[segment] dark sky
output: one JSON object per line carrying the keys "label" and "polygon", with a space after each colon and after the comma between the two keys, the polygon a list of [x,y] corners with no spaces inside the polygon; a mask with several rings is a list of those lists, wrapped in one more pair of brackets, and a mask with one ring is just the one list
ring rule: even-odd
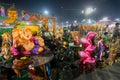
{"label": "dark sky", "polygon": [[[19,10],[25,10],[31,13],[38,13],[36,14],[43,13],[45,9],[49,11],[49,15],[52,16],[56,16],[58,21],[60,22],[71,21],[71,22],[75,20],[81,21],[81,20],[86,17],[82,14],[81,15],[81,10],[82,10],[90,6],[97,9],[96,10],[93,14],[92,14],[88,17],[90,17],[96,20],[100,19],[105,16],[110,17],[108,18],[113,19],[119,17],[120,17],[120,0],[0,0],[0,3],[10,4],[15,3],[15,5],[19,12],[21,11]],[[5,6],[6,8],[9,6]]]}

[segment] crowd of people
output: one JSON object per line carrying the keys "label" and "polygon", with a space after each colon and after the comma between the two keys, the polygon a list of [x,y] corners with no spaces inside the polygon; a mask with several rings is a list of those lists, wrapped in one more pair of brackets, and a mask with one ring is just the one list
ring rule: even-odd
{"label": "crowd of people", "polygon": [[[101,67],[100,63],[101,64],[104,64],[109,65],[113,64],[116,60],[117,57],[120,56],[119,53],[120,35],[120,28],[119,30],[120,23],[116,23],[116,25],[114,29],[111,38],[111,32],[110,34],[107,30],[108,27],[105,27],[102,31],[102,32],[94,28],[94,30],[87,30],[81,26],[78,28],[78,32],[77,35],[73,36],[72,35],[71,33],[72,31],[66,29],[62,31],[64,32],[63,36],[57,37],[54,36],[49,34],[49,31],[47,35],[43,32],[41,36],[42,37],[47,48],[51,51],[54,56],[53,60],[46,64],[45,62],[45,65],[47,65],[47,74],[49,78],[47,79],[52,80],[59,80],[59,79],[63,80],[67,80],[65,77],[64,72],[70,72],[67,74],[72,75],[71,77],[71,79],[75,77],[77,76],[75,75],[85,74],[89,72],[94,71],[97,67]],[[8,55],[6,54],[2,54],[3,52],[2,52],[4,43],[3,36],[0,36],[0,45],[1,53],[2,59],[0,56],[0,61],[5,63],[10,60],[3,55]],[[9,40],[8,41],[9,45],[6,46],[12,46],[12,38]],[[13,63],[14,58],[11,58],[14,56],[11,56],[10,63]],[[4,66],[4,69],[8,69],[10,71],[14,73],[15,72],[11,69],[5,68]],[[6,74],[10,75],[11,74],[4,70]],[[8,53],[10,51],[3,50],[5,51],[4,53]],[[7,80],[12,80],[10,76],[8,77],[9,79]],[[44,74],[46,72],[39,71]],[[5,60],[3,61],[3,56]],[[0,68],[2,69],[4,65]],[[70,43],[73,43],[71,46]],[[37,66],[36,71],[38,68]],[[43,74],[42,77],[44,77]],[[36,54],[38,54],[37,52]],[[48,66],[49,64],[49,68]],[[74,74],[75,73],[77,74]]]}

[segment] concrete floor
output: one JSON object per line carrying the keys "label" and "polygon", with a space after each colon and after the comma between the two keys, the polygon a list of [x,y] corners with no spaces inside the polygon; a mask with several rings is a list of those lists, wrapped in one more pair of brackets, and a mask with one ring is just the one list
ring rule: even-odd
{"label": "concrete floor", "polygon": [[95,71],[85,75],[81,75],[77,78],[74,80],[120,80],[120,62],[116,62],[118,63],[114,63],[112,66],[108,66],[102,69],[96,69]]}

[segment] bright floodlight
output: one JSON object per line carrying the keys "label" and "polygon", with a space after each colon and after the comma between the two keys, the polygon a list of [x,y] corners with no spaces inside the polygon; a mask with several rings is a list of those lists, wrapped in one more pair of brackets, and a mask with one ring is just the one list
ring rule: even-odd
{"label": "bright floodlight", "polygon": [[75,25],[77,22],[77,20],[74,20]]}
{"label": "bright floodlight", "polygon": [[66,21],[66,27],[70,26],[69,25],[69,21]]}
{"label": "bright floodlight", "polygon": [[105,17],[101,20],[104,21],[108,21],[108,17]]}
{"label": "bright floodlight", "polygon": [[82,22],[85,22],[86,20],[87,19],[83,19]]}
{"label": "bright floodlight", "polygon": [[68,22],[70,21],[66,21],[66,24],[70,23]]}
{"label": "bright floodlight", "polygon": [[91,14],[94,10],[93,8],[87,8],[85,12],[86,16],[87,15]]}
{"label": "bright floodlight", "polygon": [[84,10],[82,10],[81,13],[84,14]]}
{"label": "bright floodlight", "polygon": [[50,13],[46,10],[44,11],[45,15],[48,15]]}
{"label": "bright floodlight", "polygon": [[90,19],[88,19],[88,24],[91,24],[92,22],[92,20]]}
{"label": "bright floodlight", "polygon": [[116,18],[115,21],[120,21],[120,19],[118,18]]}

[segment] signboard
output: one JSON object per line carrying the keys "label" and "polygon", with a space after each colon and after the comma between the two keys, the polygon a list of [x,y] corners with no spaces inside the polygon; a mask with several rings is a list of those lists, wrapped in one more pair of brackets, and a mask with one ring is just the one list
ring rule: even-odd
{"label": "signboard", "polygon": [[12,34],[13,27],[0,27],[0,35],[6,32],[9,32],[7,33]]}

